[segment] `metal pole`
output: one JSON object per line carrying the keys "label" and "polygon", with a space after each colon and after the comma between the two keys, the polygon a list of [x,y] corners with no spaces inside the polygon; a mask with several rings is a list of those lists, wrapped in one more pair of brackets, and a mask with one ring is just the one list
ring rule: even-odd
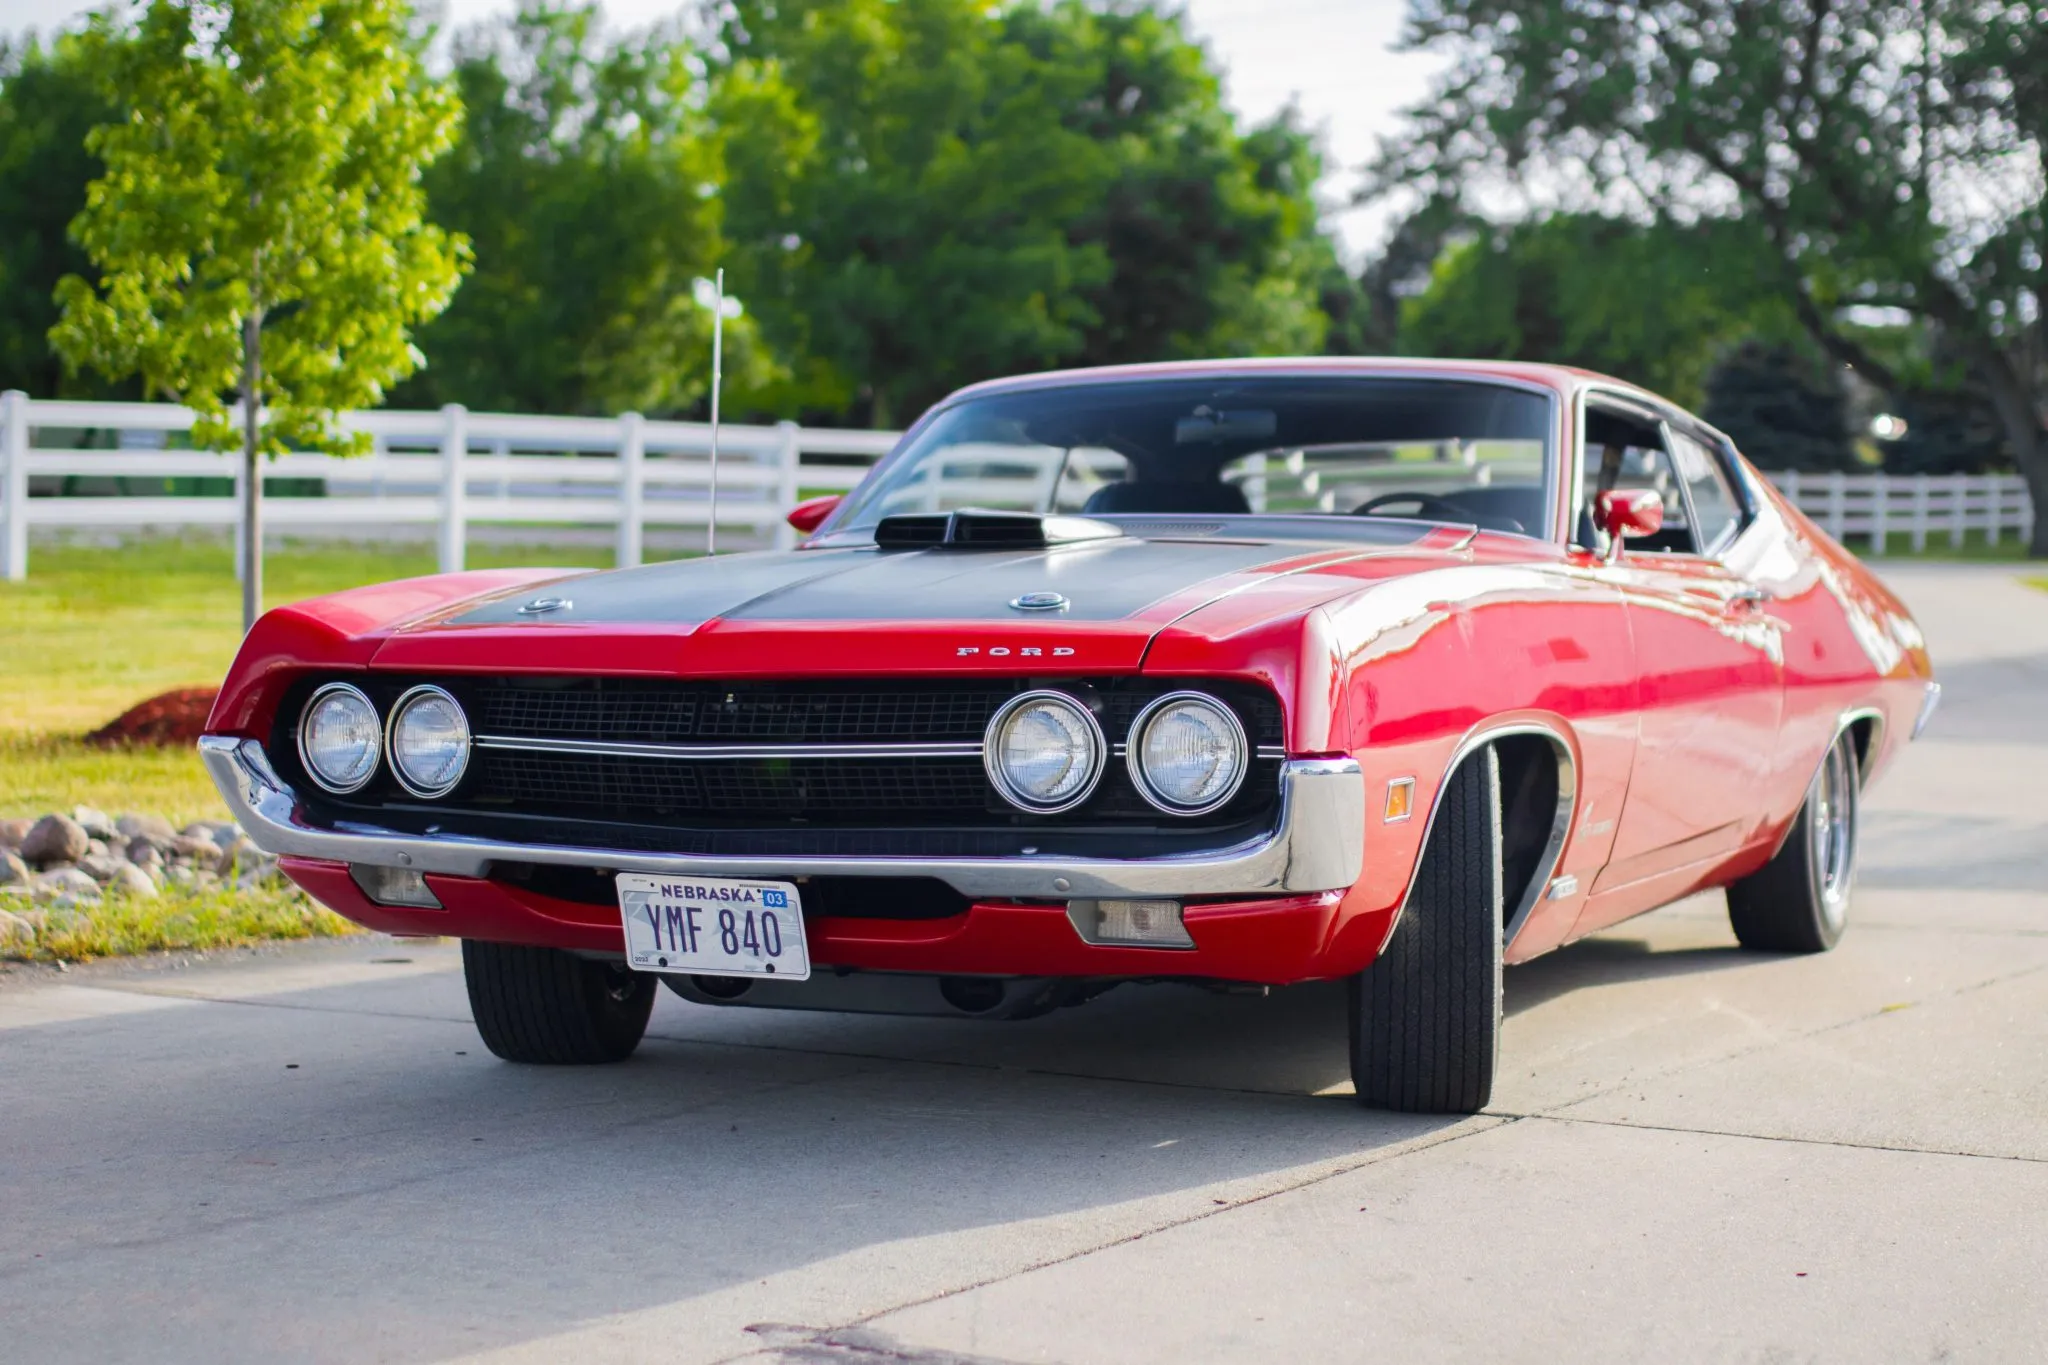
{"label": "metal pole", "polygon": [[720,396],[722,371],[723,268],[716,271],[715,284],[714,325],[710,412],[710,485],[709,516],[707,524],[707,555],[716,555],[715,539],[718,504],[718,447]]}

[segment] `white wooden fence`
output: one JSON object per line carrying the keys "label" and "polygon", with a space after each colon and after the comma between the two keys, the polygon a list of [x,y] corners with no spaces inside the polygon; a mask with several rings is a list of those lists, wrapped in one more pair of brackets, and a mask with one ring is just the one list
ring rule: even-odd
{"label": "white wooden fence", "polygon": [[1818,474],[1785,471],[1769,477],[1798,507],[1839,541],[1848,536],[1863,537],[1873,553],[1883,554],[1892,534],[1908,534],[1913,552],[1925,551],[1932,536],[1943,536],[1951,547],[1961,547],[1968,532],[1980,530],[1993,545],[2012,531],[2023,545],[2030,538],[2035,514],[2024,479],[2017,475],[1905,475],[1828,473]]}
{"label": "white wooden fence", "polygon": [[[375,453],[357,459],[297,453],[266,461],[263,479],[322,479],[326,496],[266,498],[265,527],[285,532],[405,524],[434,525],[442,571],[462,568],[469,525],[481,522],[615,526],[617,563],[638,564],[646,526],[706,527],[710,518],[709,426],[698,423],[649,421],[636,414],[599,418],[483,414],[452,405],[437,412],[369,411],[347,414],[344,426],[371,435]],[[29,496],[31,478],[54,476],[103,480],[226,478],[239,493],[241,455],[164,448],[168,434],[188,430],[194,414],[177,405],[43,401],[12,391],[0,396],[0,568],[10,580],[26,577],[31,526],[167,528],[238,525],[240,497],[139,495]],[[721,427],[717,516],[720,535],[739,533],[755,544],[790,545],[794,534],[781,518],[803,494],[848,490],[897,439],[896,433],[808,428],[786,423],[771,427],[728,425]],[[85,433],[116,433],[116,448],[78,449]]]}
{"label": "white wooden fence", "polygon": [[[266,462],[264,479],[321,479],[326,496],[267,498],[266,526],[281,531],[338,533],[396,523],[434,526],[442,570],[462,568],[469,526],[479,523],[613,526],[618,564],[639,564],[647,526],[705,527],[709,521],[709,428],[703,424],[648,421],[639,416],[581,418],[471,413],[455,405],[436,412],[372,411],[350,414],[344,425],[372,436],[375,453],[354,460],[300,453]],[[211,477],[239,490],[240,455],[165,448],[168,435],[189,429],[193,413],[176,405],[40,401],[10,391],[0,397],[0,568],[10,580],[26,577],[31,526],[171,528],[238,524],[240,498],[127,493],[117,485],[111,495],[29,497],[31,478],[87,478],[95,481]],[[1890,534],[1905,533],[1917,552],[1938,536],[1958,547],[1972,531],[1996,542],[2009,533],[2027,539],[2035,511],[2018,476],[1901,476],[1783,472],[1770,477],[1837,539],[1852,535],[1881,550]],[[771,427],[725,425],[721,430],[718,520],[720,535],[741,534],[751,543],[787,546],[794,539],[782,516],[805,493],[848,490],[896,442],[897,433],[806,428],[786,423]],[[79,448],[83,435],[112,432],[116,448]]]}

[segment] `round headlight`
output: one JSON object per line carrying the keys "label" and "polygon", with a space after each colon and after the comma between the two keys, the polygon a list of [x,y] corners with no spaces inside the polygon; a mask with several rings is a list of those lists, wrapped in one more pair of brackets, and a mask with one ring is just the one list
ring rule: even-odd
{"label": "round headlight", "polygon": [[1140,714],[1133,725],[1127,752],[1132,777],[1139,790],[1154,806],[1174,814],[1193,815],[1213,811],[1229,801],[1243,782],[1248,766],[1248,747],[1243,728],[1229,708],[1201,693],[1176,693],[1157,699]]}
{"label": "round headlight", "polygon": [[407,790],[420,797],[431,798],[447,794],[461,781],[468,759],[472,740],[466,718],[455,698],[441,688],[423,685],[409,690],[394,709],[389,728],[388,748],[393,770]]}
{"label": "round headlight", "polygon": [[382,730],[375,708],[361,691],[346,683],[329,683],[316,691],[303,710],[298,732],[299,757],[308,774],[324,789],[335,794],[349,794],[363,787],[376,772]]}
{"label": "round headlight", "polygon": [[1077,806],[1091,795],[1104,769],[1105,746],[1100,728],[1089,711],[1065,693],[1032,691],[1012,700],[992,719],[985,737],[984,758],[989,778],[1011,803],[1034,813],[1056,813]]}

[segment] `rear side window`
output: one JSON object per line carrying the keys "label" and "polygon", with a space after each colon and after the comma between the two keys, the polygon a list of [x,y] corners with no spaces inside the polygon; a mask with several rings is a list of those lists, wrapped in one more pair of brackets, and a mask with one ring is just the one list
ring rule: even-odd
{"label": "rear side window", "polygon": [[1679,477],[1686,485],[1693,511],[1694,535],[1698,553],[1711,556],[1720,553],[1734,540],[1742,525],[1743,509],[1718,458],[1705,445],[1683,432],[1673,431],[1671,435],[1671,453]]}

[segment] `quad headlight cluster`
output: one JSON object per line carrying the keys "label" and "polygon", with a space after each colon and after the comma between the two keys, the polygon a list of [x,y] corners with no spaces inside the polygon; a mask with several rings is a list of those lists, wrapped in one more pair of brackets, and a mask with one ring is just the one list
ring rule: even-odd
{"label": "quad headlight cluster", "polygon": [[[1135,718],[1126,743],[1126,761],[1134,786],[1151,805],[1173,815],[1199,815],[1221,808],[1239,790],[1249,766],[1250,754],[1245,732],[1230,707],[1201,692],[1176,692],[1153,701]],[[1108,764],[1109,748],[1093,713],[1073,696],[1057,691],[1032,691],[1012,699],[992,718],[984,739],[984,762],[990,780],[1011,804],[1034,814],[1056,814],[1079,806],[1094,792]]]}
{"label": "quad headlight cluster", "polygon": [[298,753],[308,774],[324,789],[340,796],[362,789],[376,773],[381,758],[388,761],[398,782],[413,795],[428,799],[446,795],[460,783],[470,757],[471,735],[466,716],[456,699],[442,688],[424,684],[401,695],[387,720],[381,721],[375,707],[361,690],[348,683],[330,683],[315,691],[302,712],[298,732]]}

